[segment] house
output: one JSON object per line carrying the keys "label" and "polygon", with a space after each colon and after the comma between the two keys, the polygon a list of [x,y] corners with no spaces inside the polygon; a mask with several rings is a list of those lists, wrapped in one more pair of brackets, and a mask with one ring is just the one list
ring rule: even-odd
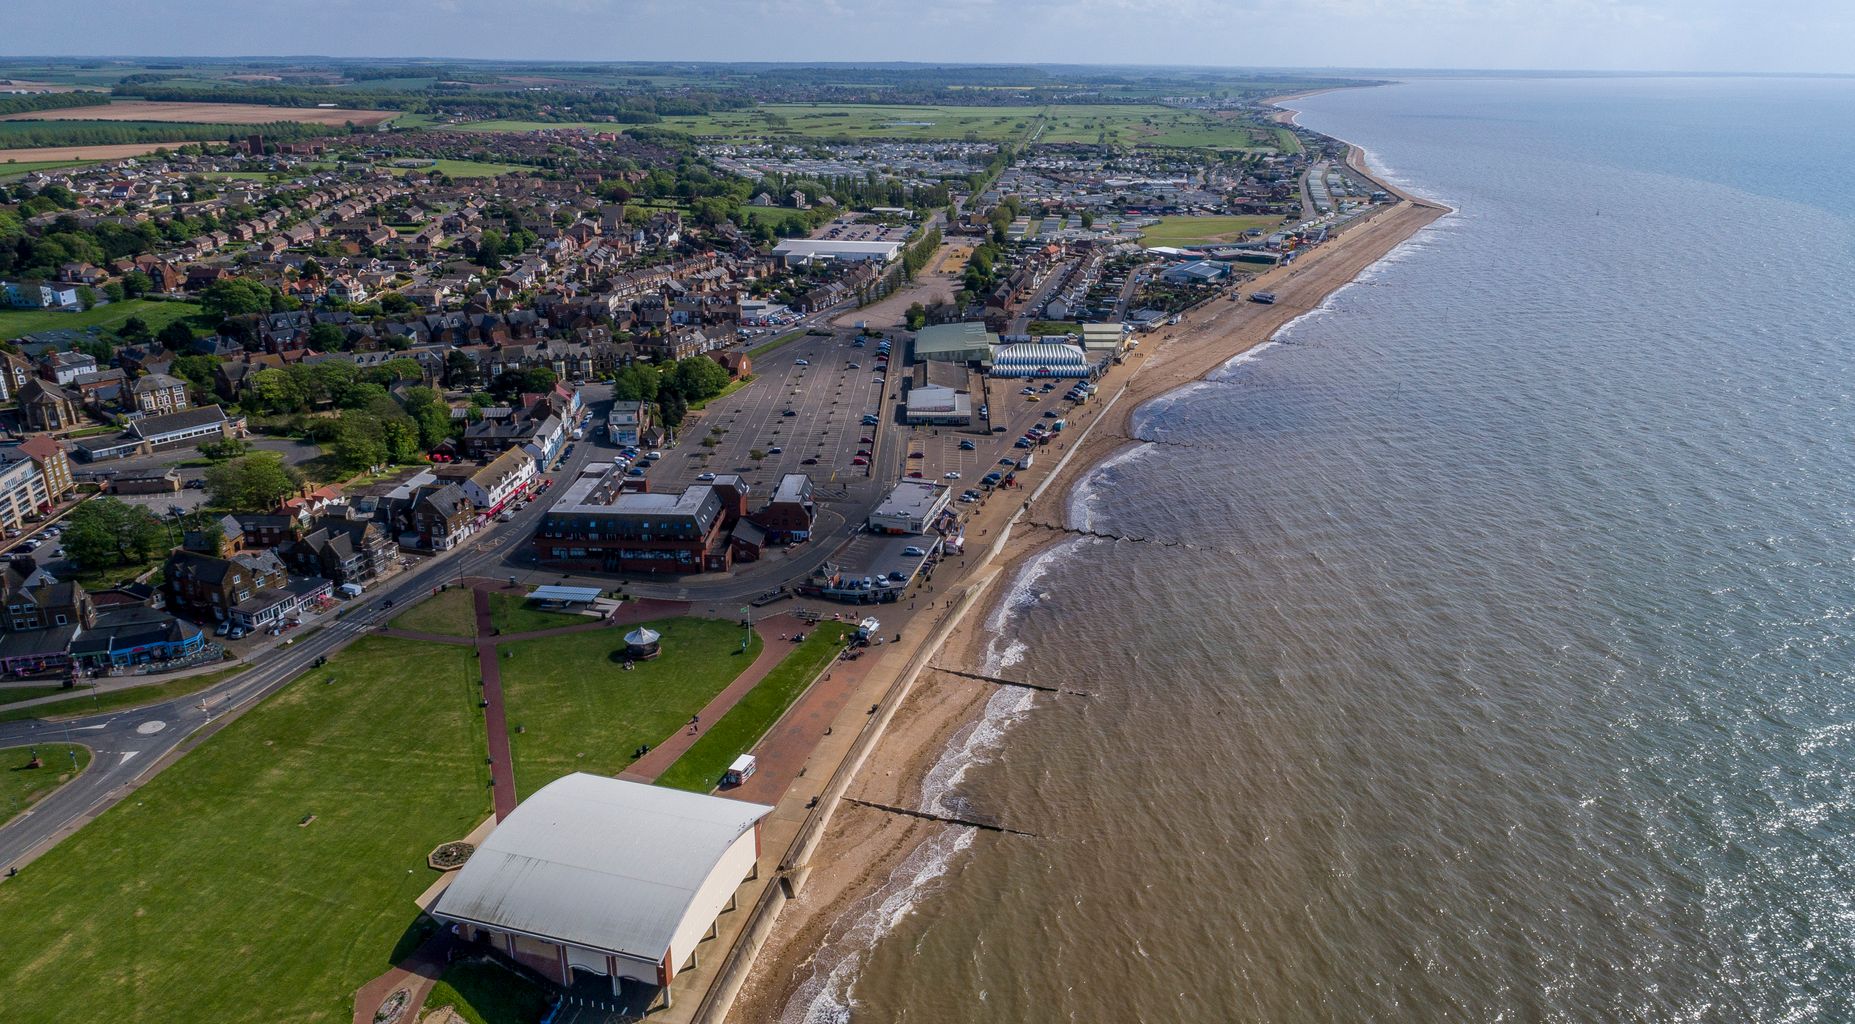
{"label": "house", "polygon": [[413,546],[421,550],[440,551],[448,550],[462,542],[474,531],[479,520],[479,513],[474,503],[459,486],[447,483],[420,488],[411,497],[405,515],[407,532],[412,535]]}
{"label": "house", "polygon": [[63,386],[68,386],[79,377],[98,372],[99,368],[97,360],[89,354],[75,351],[49,351],[41,359],[39,369],[41,378]]}
{"label": "house", "polygon": [[163,373],[152,373],[132,381],[130,386],[134,407],[141,412],[153,415],[178,412],[190,408],[185,382]]}
{"label": "house", "polygon": [[302,537],[279,546],[278,552],[295,571],[302,574],[320,576],[337,585],[366,582],[386,574],[391,568],[395,545],[385,528],[378,522],[331,514],[315,518],[311,529]]}
{"label": "house", "polygon": [[639,445],[643,431],[650,426],[649,405],[642,401],[615,401],[608,412],[607,423],[609,438],[615,445]]}
{"label": "house", "polygon": [[34,369],[30,361],[15,353],[0,351],[0,402],[11,401],[34,375]]}
{"label": "house", "polygon": [[493,515],[510,501],[526,493],[536,476],[536,463],[528,452],[519,447],[507,450],[483,467],[474,472],[461,483],[461,490],[476,507]]}
{"label": "house", "polygon": [[95,622],[97,613],[84,588],[73,581],[52,582],[29,557],[14,558],[0,567],[0,605],[4,605],[4,615],[0,617],[0,673],[10,678],[53,676],[69,678],[71,670],[70,646],[79,632]]}
{"label": "house", "polygon": [[12,307],[60,310],[75,310],[80,308],[79,285],[67,283],[54,283],[39,281],[0,281],[0,304]]}
{"label": "house", "polygon": [[288,572],[282,560],[272,551],[243,553],[224,557],[179,548],[169,555],[163,572],[169,609],[200,621],[226,623],[231,621],[234,607],[243,602],[250,601],[263,590],[280,588],[288,579]]}

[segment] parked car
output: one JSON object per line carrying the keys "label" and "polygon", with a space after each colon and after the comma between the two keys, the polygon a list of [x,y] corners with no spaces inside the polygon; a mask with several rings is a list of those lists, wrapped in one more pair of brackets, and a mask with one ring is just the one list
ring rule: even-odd
{"label": "parked car", "polygon": [[801,465],[817,465],[819,460],[815,457],[807,457],[801,461]]}
{"label": "parked car", "polygon": [[859,455],[851,460],[851,464],[855,466],[868,465],[868,459]]}
{"label": "parked car", "polygon": [[915,545],[906,546],[901,553],[906,556],[925,556],[928,552],[924,549]]}
{"label": "parked car", "polygon": [[783,446],[772,446],[766,449],[767,454],[774,455],[783,454]]}
{"label": "parked car", "polygon": [[970,440],[963,440],[959,442],[959,450],[971,451],[976,450],[976,443]]}
{"label": "parked car", "polygon": [[801,358],[794,361],[794,365],[803,367],[804,366],[810,366],[809,360]]}
{"label": "parked car", "polygon": [[788,408],[782,411],[782,416],[789,418],[797,416],[797,412],[790,408]]}
{"label": "parked car", "polygon": [[716,474],[711,471],[705,471],[697,476],[697,480],[703,482],[712,481],[716,479]]}
{"label": "parked car", "polygon": [[925,457],[924,451],[912,451],[907,457],[910,459],[921,459]]}
{"label": "parked car", "polygon": [[943,474],[943,478],[949,480],[957,480],[961,478],[961,473],[957,471],[949,471]]}

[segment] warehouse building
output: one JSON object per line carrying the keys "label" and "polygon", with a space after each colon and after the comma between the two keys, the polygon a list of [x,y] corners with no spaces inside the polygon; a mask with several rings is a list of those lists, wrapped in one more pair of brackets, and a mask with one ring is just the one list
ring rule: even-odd
{"label": "warehouse building", "polygon": [[566,987],[604,985],[629,1003],[639,987],[669,1004],[668,987],[677,973],[696,964],[699,943],[713,936],[719,915],[734,908],[736,888],[757,874],[762,822],[772,807],[583,773],[574,773],[548,784],[524,801],[488,836],[429,909],[434,918],[456,925],[462,939],[480,944]]}
{"label": "warehouse building", "polygon": [[904,420],[910,424],[963,426],[972,423],[971,395],[947,387],[928,385],[911,388],[906,397]]}
{"label": "warehouse building", "polygon": [[821,262],[841,262],[846,263],[874,261],[885,264],[896,259],[902,247],[902,241],[862,241],[823,239],[788,239],[775,246],[772,254],[786,266],[795,266]]}
{"label": "warehouse building", "polygon": [[996,334],[988,330],[983,322],[963,322],[924,327],[916,336],[913,343],[914,360],[919,361],[937,361],[959,363],[977,363],[988,359],[999,340]]}

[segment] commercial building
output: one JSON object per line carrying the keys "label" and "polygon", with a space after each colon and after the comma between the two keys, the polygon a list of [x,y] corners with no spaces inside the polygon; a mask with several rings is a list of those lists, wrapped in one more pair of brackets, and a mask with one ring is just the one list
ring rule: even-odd
{"label": "commercial building", "polygon": [[719,916],[735,906],[735,889],[756,875],[761,823],[772,807],[577,772],[550,783],[525,800],[496,827],[430,907],[432,916],[456,926],[460,937],[502,955],[565,987],[601,982],[629,1002],[627,989],[666,992],[676,974],[694,963],[698,947],[711,933]]}
{"label": "commercial building", "polygon": [[536,476],[536,461],[524,448],[509,448],[485,466],[471,473],[459,485],[464,494],[478,508],[492,515],[514,499],[525,493]]}
{"label": "commercial building", "polygon": [[785,265],[791,266],[824,261],[852,263],[873,261],[886,264],[897,258],[903,245],[900,240],[878,241],[864,241],[821,239],[788,239],[775,246],[772,254]]}
{"label": "commercial building", "polygon": [[533,543],[540,561],[564,568],[682,574],[727,570],[733,562],[726,533],[744,516],[748,485],[737,476],[724,474],[711,483],[695,485],[677,494],[625,490],[625,478],[615,467],[606,467],[585,473],[567,487],[539,524]]}
{"label": "commercial building", "polygon": [[640,401],[615,401],[608,412],[607,421],[609,439],[616,445],[639,445],[643,432],[650,426],[648,403]]}
{"label": "commercial building", "polygon": [[51,501],[56,502],[68,497],[75,489],[75,481],[69,459],[62,446],[53,438],[43,435],[33,435],[19,445],[18,450],[38,465]]}
{"label": "commercial building", "polygon": [[972,421],[972,404],[970,395],[947,387],[929,385],[910,389],[907,395],[904,414],[905,422],[912,424],[953,425],[969,425]]}
{"label": "commercial building", "polygon": [[913,344],[914,359],[918,361],[939,361],[961,363],[977,363],[988,359],[999,340],[996,334],[988,330],[983,322],[963,322],[924,327],[915,337]]}
{"label": "commercial building", "polygon": [[1126,333],[1119,323],[1093,324],[1082,324],[1081,333],[1082,346],[1085,352],[1103,351],[1118,352],[1124,347]]}
{"label": "commercial building", "polygon": [[1161,273],[1160,279],[1166,283],[1183,284],[1208,284],[1223,280],[1231,274],[1229,264],[1208,260],[1201,260],[1171,267]]}
{"label": "commercial building", "polygon": [[809,539],[817,514],[811,481],[806,474],[795,473],[782,475],[768,504],[750,515],[750,520],[764,532],[764,540],[770,543],[791,543]]}
{"label": "commercial building", "polygon": [[894,534],[922,534],[948,505],[951,498],[951,490],[943,484],[928,480],[902,479],[868,516],[867,525],[872,532]]}
{"label": "commercial building", "polygon": [[1090,374],[1089,365],[1085,354],[1080,347],[1063,343],[1029,342],[1002,346],[994,356],[989,372],[993,378],[1087,378]]}

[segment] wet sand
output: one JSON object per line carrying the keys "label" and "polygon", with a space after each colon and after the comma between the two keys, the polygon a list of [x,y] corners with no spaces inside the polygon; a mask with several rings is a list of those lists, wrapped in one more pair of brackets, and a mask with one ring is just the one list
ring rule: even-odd
{"label": "wet sand", "polygon": [[[969,566],[947,589],[993,572],[990,588],[955,626],[934,664],[982,672],[989,638],[984,622],[1027,559],[1065,536],[1032,523],[1065,524],[1069,493],[1093,468],[1130,444],[1129,423],[1140,404],[1207,376],[1235,356],[1267,341],[1287,322],[1319,306],[1331,294],[1425,226],[1449,212],[1448,208],[1404,195],[1380,184],[1401,197],[1287,267],[1270,270],[1243,285],[1243,292],[1274,291],[1279,299],[1272,305],[1214,299],[1185,316],[1181,325],[1150,334],[1103,381],[1099,396],[1070,416],[1069,437],[1084,435],[1020,491],[993,496],[968,527]],[[860,954],[862,938],[846,938],[871,900],[880,899],[897,866],[927,838],[950,826],[891,815],[847,802],[837,808],[813,857],[808,881],[783,910],[729,1014],[730,1021],[761,1022],[780,1020],[800,985],[829,958]],[[993,691],[991,686],[928,669],[922,675],[845,795],[909,808],[919,804],[922,780],[946,749],[972,727]],[[1016,517],[1010,538],[990,559],[983,558],[986,543]],[[1370,177],[1356,146],[1347,162]],[[1020,510],[1021,495],[1037,496]]]}

